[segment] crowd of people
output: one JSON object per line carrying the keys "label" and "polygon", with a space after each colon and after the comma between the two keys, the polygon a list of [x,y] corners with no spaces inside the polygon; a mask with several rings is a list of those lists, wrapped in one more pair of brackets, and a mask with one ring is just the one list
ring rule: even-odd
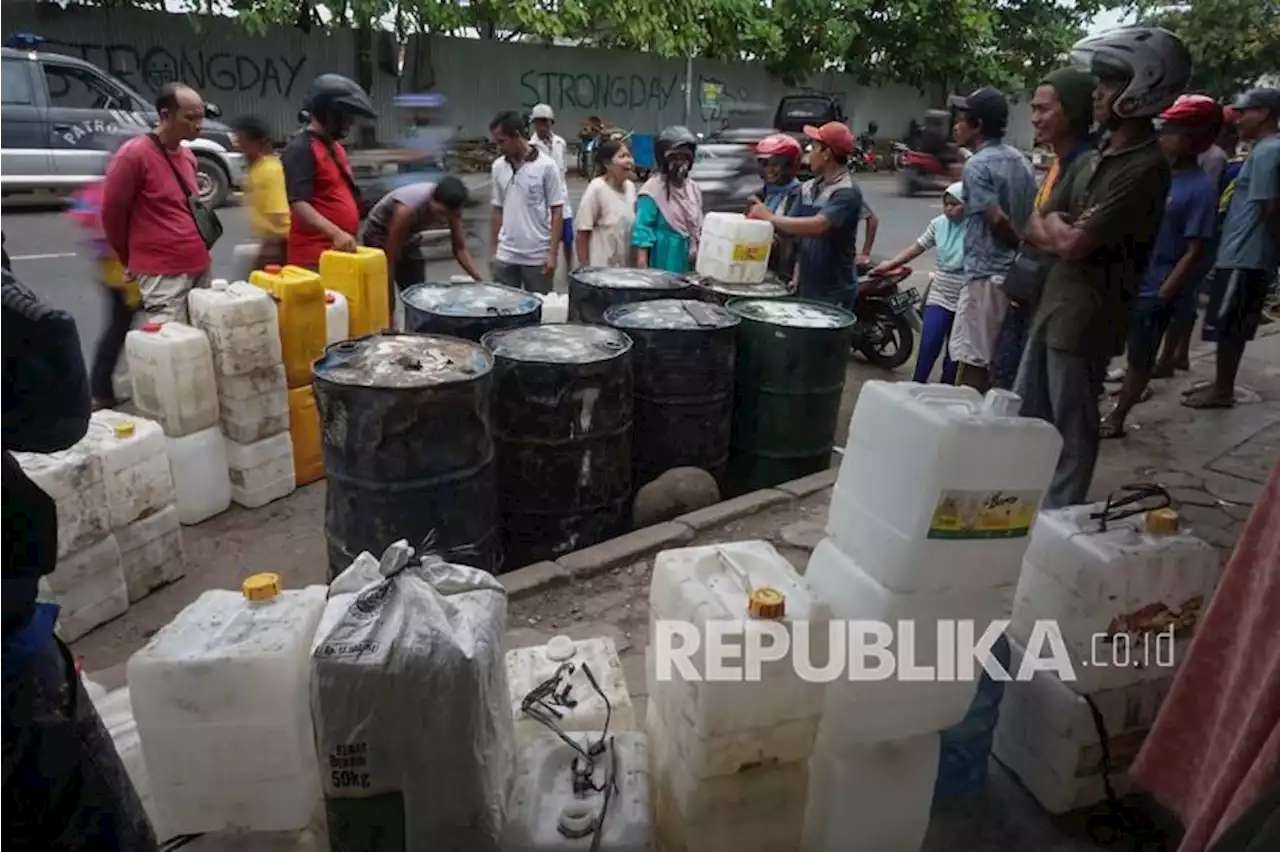
{"label": "crowd of people", "polygon": [[[964,165],[962,179],[943,194],[943,211],[914,244],[876,268],[884,274],[935,248],[938,262],[925,298],[924,333],[914,379],[928,381],[941,353],[943,382],[1014,389],[1022,399],[1022,414],[1052,421],[1065,444],[1046,503],[1049,508],[1086,502],[1101,440],[1123,436],[1126,419],[1135,405],[1150,395],[1149,382],[1189,369],[1188,350],[1202,295],[1207,295],[1203,339],[1216,343],[1217,371],[1213,382],[1188,390],[1181,403],[1195,409],[1230,407],[1244,346],[1255,336],[1280,255],[1280,90],[1259,87],[1224,107],[1207,96],[1190,93],[1191,61],[1184,44],[1163,28],[1123,27],[1081,40],[1073,51],[1074,65],[1046,75],[1030,103],[1036,143],[1053,151],[1053,165],[1038,187],[1027,159],[1003,142],[1010,114],[1007,98],[991,87],[954,99],[956,141],[974,152]],[[1128,360],[1114,410],[1101,417],[1108,362],[1124,352]],[[1250,145],[1248,157],[1237,163],[1238,141]]]}
{"label": "crowd of people", "polygon": [[[884,274],[933,249],[938,259],[924,305],[924,334],[914,379],[927,382],[941,358],[941,381],[1017,389],[1025,414],[1049,420],[1063,433],[1064,447],[1045,507],[1085,502],[1101,438],[1123,435],[1126,418],[1154,380],[1185,370],[1201,293],[1208,292],[1203,336],[1218,345],[1216,378],[1182,400],[1193,409],[1229,407],[1245,345],[1254,337],[1280,255],[1280,89],[1255,89],[1223,109],[1210,98],[1190,93],[1191,60],[1180,40],[1160,28],[1126,27],[1078,42],[1073,65],[1046,76],[1030,103],[1036,142],[1053,150],[1053,165],[1039,186],[1025,157],[1007,143],[1009,100],[990,86],[956,100],[955,142],[974,151],[942,198],[942,210],[916,242],[876,268]],[[53,503],[19,468],[10,450],[55,451],[73,445],[88,429],[89,406],[115,406],[110,377],[135,319],[186,321],[188,293],[212,280],[210,250],[223,233],[216,215],[198,199],[195,158],[182,143],[197,138],[206,110],[199,91],[175,82],[159,90],[155,131],[129,140],[111,157],[104,181],[78,194],[71,212],[90,234],[109,304],[109,324],[86,374],[71,316],[42,304],[4,271],[4,615],[6,836],[23,848],[154,850],[156,839],[54,628],[56,610],[37,602],[37,580],[55,567],[57,524]],[[529,115],[502,111],[488,126],[499,153],[492,166],[490,277],[514,287],[550,293],[558,266],[649,267],[683,274],[694,268],[704,216],[702,193],[691,175],[698,139],[685,127],[668,127],[657,138],[655,172],[637,189],[632,154],[623,140],[603,140],[595,152],[603,174],[591,181],[574,216],[568,201],[565,145],[550,107],[539,103]],[[283,262],[315,270],[324,251],[375,245],[387,253],[390,295],[423,279],[423,264],[409,251],[414,235],[432,226],[449,228],[455,259],[473,279],[483,277],[467,247],[461,216],[469,190],[454,176],[405,182],[366,206],[342,141],[356,121],[375,118],[374,104],[358,83],[325,73],[312,82],[305,125],[276,156],[263,121],[245,116],[233,126],[248,165],[247,200],[255,242],[241,259],[246,270]],[[849,168],[856,141],[845,123],[804,127],[805,145],[790,136],[770,136],[756,147],[763,186],[745,213],[775,228],[771,267],[799,296],[853,309],[877,222]],[[1127,365],[1116,408],[1104,421],[1099,414],[1106,366],[1127,348]],[[1207,839],[1248,804],[1219,796],[1193,827]],[[1254,550],[1275,551],[1275,521],[1254,524],[1239,574],[1255,571]],[[1149,785],[1169,791],[1193,769],[1162,767],[1151,758],[1144,765]],[[802,183],[797,177],[804,157],[814,177]],[[1247,159],[1237,162],[1237,140],[1250,145]],[[1257,600],[1245,591],[1236,596],[1242,610]]]}

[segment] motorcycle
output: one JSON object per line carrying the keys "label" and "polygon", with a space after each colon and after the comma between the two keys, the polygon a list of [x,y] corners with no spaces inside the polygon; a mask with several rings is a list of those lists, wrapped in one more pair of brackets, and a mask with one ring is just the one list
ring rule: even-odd
{"label": "motorcycle", "polygon": [[919,308],[920,294],[915,288],[901,289],[900,285],[912,274],[910,267],[901,267],[886,275],[877,275],[871,271],[874,267],[871,263],[859,266],[860,287],[853,311],[857,317],[851,348],[853,352],[860,354],[873,365],[890,371],[908,362],[913,352],[916,335],[922,333],[923,323]]}

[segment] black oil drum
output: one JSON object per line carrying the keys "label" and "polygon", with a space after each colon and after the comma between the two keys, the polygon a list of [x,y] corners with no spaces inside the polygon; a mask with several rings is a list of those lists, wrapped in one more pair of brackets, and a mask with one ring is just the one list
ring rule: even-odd
{"label": "black oil drum", "polygon": [[737,335],[737,355],[728,492],[732,495],[769,487],[828,468],[838,419],[856,316],[844,309],[819,302],[791,298],[732,300],[726,308],[741,320]]}
{"label": "black oil drum", "polygon": [[623,268],[582,267],[569,273],[568,288],[569,293],[568,322],[604,324],[604,313],[610,306],[657,299],[688,298],[692,285],[680,276],[663,270]]}
{"label": "black oil drum", "polygon": [[684,280],[691,284],[694,293],[693,297],[723,305],[736,298],[782,298],[792,295],[786,285],[771,277],[758,284],[732,283],[691,273],[684,276]]}
{"label": "black oil drum", "polygon": [[541,317],[541,301],[537,295],[495,283],[484,282],[446,283],[430,282],[409,287],[403,293],[406,331],[449,335],[478,342],[485,333],[499,329],[539,324]]}
{"label": "black oil drum", "polygon": [[434,532],[433,549],[448,560],[497,573],[502,567],[491,415],[493,357],[481,345],[456,338],[431,335],[381,333],[330,345],[314,367],[314,386],[321,422],[327,489],[325,526],[331,579],[364,550],[379,556],[388,545],[403,538],[417,548]]}
{"label": "black oil drum", "polygon": [[497,455],[499,498],[507,563],[513,568],[562,555],[613,537],[627,529],[631,491],[631,441],[633,408],[632,343],[627,335],[608,327],[566,323],[503,330],[486,334],[483,341],[494,357],[494,432]]}
{"label": "black oil drum", "polygon": [[635,408],[633,436],[633,486],[638,489],[673,467],[695,467],[708,471],[722,486],[729,453],[738,318],[719,305],[696,300],[665,299],[610,307],[604,316],[608,324],[626,333],[632,339]]}

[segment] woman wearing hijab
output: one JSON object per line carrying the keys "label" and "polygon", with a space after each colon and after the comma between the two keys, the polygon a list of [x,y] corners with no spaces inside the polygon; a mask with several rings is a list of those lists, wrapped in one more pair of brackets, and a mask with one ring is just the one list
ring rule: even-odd
{"label": "woman wearing hijab", "polygon": [[637,203],[636,219],[632,234],[632,245],[637,251],[636,265],[641,268],[651,267],[681,274],[691,270],[696,253],[703,218],[702,197],[698,184],[688,178],[697,149],[696,138],[686,127],[675,126],[665,129],[654,144],[658,170],[641,186]]}
{"label": "woman wearing hijab", "polygon": [[[1043,210],[1060,188],[1066,193],[1084,192],[1095,161],[1090,131],[1093,123],[1092,100],[1095,81],[1092,74],[1069,67],[1050,73],[1036,90],[1031,103],[1031,117],[1036,145],[1050,147],[1056,157],[1035,198],[1035,210]],[[1024,243],[1018,258],[1006,279],[1006,294],[1010,296],[1011,306],[1002,324],[997,342],[992,381],[994,388],[1013,389],[1040,287],[1052,261]],[[1070,205],[1058,202],[1054,209],[1064,209]]]}

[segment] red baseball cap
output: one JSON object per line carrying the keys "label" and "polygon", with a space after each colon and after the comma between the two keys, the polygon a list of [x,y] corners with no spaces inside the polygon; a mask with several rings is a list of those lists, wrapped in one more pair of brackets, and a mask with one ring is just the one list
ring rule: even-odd
{"label": "red baseball cap", "polygon": [[821,143],[838,155],[847,156],[851,154],[855,147],[855,139],[849,127],[842,123],[833,121],[826,123],[819,127],[808,125],[804,126],[803,131],[806,137]]}

